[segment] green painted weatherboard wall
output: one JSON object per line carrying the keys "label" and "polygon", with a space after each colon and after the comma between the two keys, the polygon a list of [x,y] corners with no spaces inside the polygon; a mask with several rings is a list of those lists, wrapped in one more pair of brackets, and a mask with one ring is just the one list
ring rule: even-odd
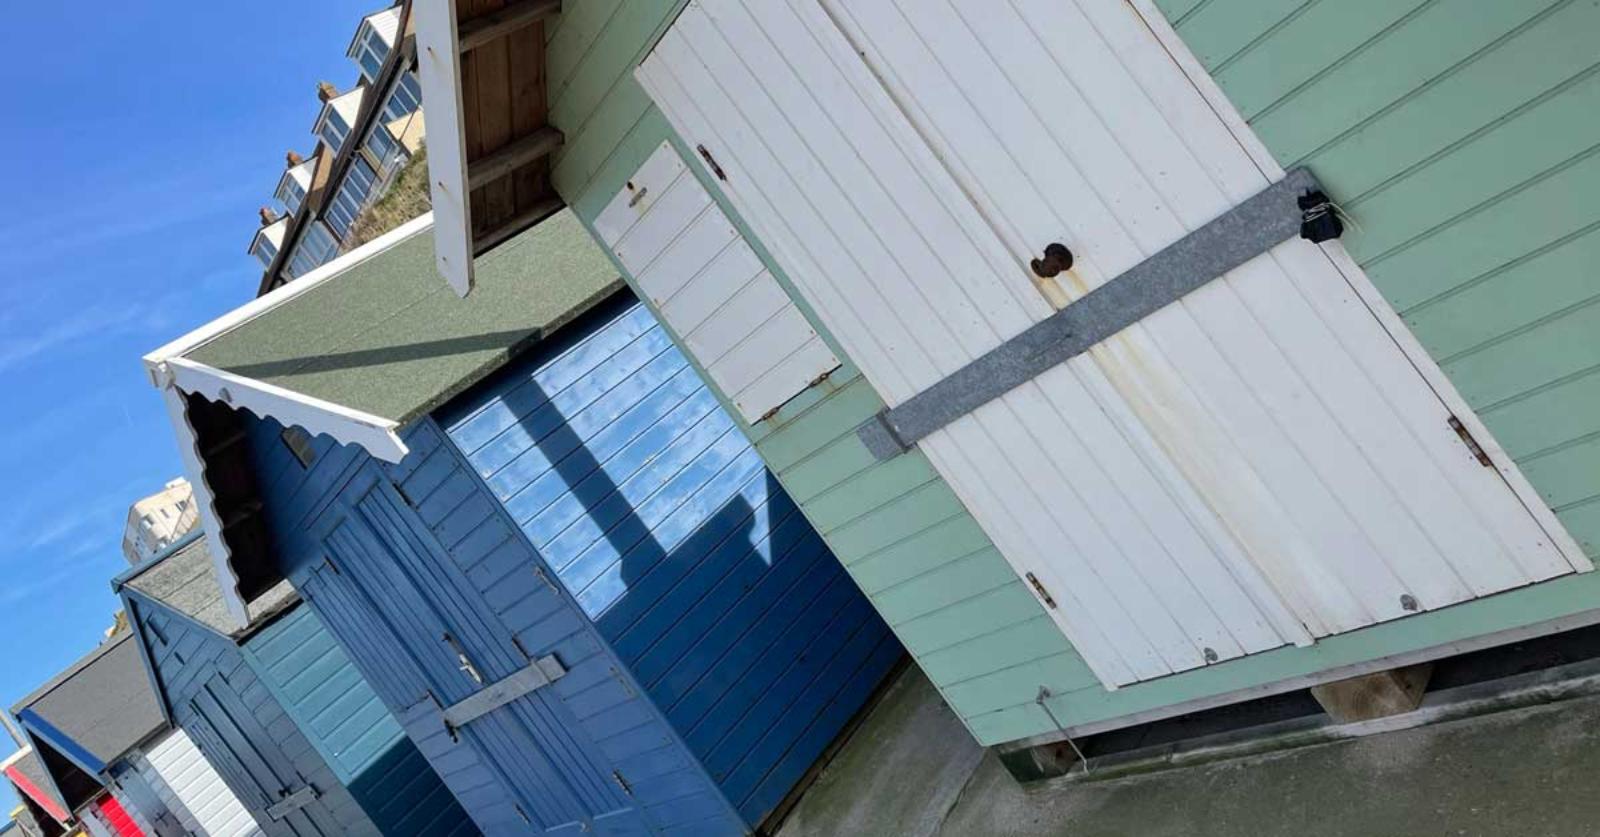
{"label": "green painted weatherboard wall", "polygon": [[[882,405],[864,379],[849,365],[748,432],[771,467],[973,734],[987,745],[1054,731],[1052,719],[1034,702],[1042,686],[1051,690],[1050,709],[1065,724],[1109,719],[1579,612],[1600,601],[1600,573],[1571,578],[1325,640],[1309,648],[1287,648],[1108,692],[1096,680],[944,482],[918,452],[875,464],[852,431]],[[550,34],[548,74],[552,122],[568,137],[552,175],[559,191],[588,225],[652,151],[665,140],[693,159],[630,75],[683,0],[569,0]],[[1553,424],[1571,428],[1558,442],[1551,433],[1529,439],[1495,427],[1592,554],[1600,518],[1592,501],[1585,512],[1570,502],[1600,493],[1596,486],[1561,502],[1551,493],[1572,482],[1543,478],[1533,456],[1555,446],[1596,448],[1600,441],[1580,441],[1598,429],[1559,412],[1582,403],[1581,385],[1548,408]],[[1432,205],[1463,190],[1449,179],[1419,181],[1409,203],[1395,203],[1383,218],[1401,218],[1411,233],[1384,234],[1388,245],[1350,241],[1359,259],[1395,258],[1454,213]],[[1321,32],[1305,49],[1273,47],[1278,59],[1242,63],[1237,79],[1217,69],[1232,96],[1241,86],[1263,91],[1279,80],[1284,60],[1309,80],[1368,59],[1322,48],[1330,33]],[[1285,13],[1216,26],[1213,42],[1225,33],[1236,40],[1202,56],[1211,67],[1235,63],[1274,41]],[[1229,6],[1236,21],[1260,13],[1254,0],[1168,3],[1180,27],[1215,24],[1209,16]],[[1314,9],[1355,31],[1387,4],[1324,1],[1278,5]],[[1574,311],[1586,279],[1567,271],[1546,283],[1545,296],[1563,296],[1527,320],[1542,323],[1559,311]],[[1487,339],[1462,338],[1455,323],[1423,339],[1435,353],[1446,330],[1458,341],[1441,358],[1467,357],[1465,346],[1514,338],[1528,328],[1483,326]],[[787,288],[793,287],[704,173],[691,167]],[[1435,22],[1434,41],[1466,38],[1479,27],[1461,11]],[[1473,403],[1499,408],[1506,395],[1485,397],[1447,363]],[[1381,109],[1345,103],[1337,113],[1347,126]],[[1600,417],[1600,375],[1587,389],[1588,418]],[[1503,320],[1508,305],[1503,288],[1482,307]],[[1319,173],[1342,200],[1354,195],[1313,159]],[[1593,110],[1569,113],[1568,125],[1597,118]],[[1313,100],[1296,106],[1321,119],[1323,105]],[[1380,219],[1356,203],[1354,210],[1365,225]],[[1304,116],[1284,122],[1284,132],[1303,131]],[[1415,326],[1422,311],[1395,300]],[[1433,282],[1440,272],[1426,259],[1421,269]],[[1371,153],[1394,155],[1392,146],[1374,142]],[[1295,97],[1315,88],[1312,83],[1291,84]],[[1563,230],[1594,222],[1563,217]],[[1598,203],[1564,205],[1593,215]],[[1455,256],[1451,248],[1433,248],[1435,260]],[[1263,132],[1285,163],[1277,134]],[[1415,220],[1412,213],[1427,209],[1435,220]],[[1369,165],[1357,162],[1348,167],[1366,177]],[[1327,95],[1354,96],[1332,84]],[[1480,278],[1457,283],[1476,287],[1490,283]],[[1436,305],[1437,289],[1418,298]],[[1376,73],[1388,82],[1394,69]],[[1263,107],[1273,111],[1280,94]]]}

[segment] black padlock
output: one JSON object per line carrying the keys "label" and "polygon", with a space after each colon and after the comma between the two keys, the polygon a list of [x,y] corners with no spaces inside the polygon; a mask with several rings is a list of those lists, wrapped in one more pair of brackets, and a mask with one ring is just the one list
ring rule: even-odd
{"label": "black padlock", "polygon": [[1300,237],[1314,243],[1318,243],[1340,237],[1344,229],[1343,225],[1331,200],[1322,191],[1311,191],[1298,197],[1297,201],[1302,214]]}
{"label": "black padlock", "polygon": [[1031,261],[1031,267],[1034,273],[1041,278],[1053,278],[1062,272],[1071,268],[1074,262],[1074,257],[1071,251],[1063,244],[1056,242],[1047,245],[1044,251],[1043,258],[1036,258]]}

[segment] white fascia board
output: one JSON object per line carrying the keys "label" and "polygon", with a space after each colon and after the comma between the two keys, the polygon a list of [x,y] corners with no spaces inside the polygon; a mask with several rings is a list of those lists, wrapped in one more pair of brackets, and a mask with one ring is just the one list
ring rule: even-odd
{"label": "white fascia board", "polygon": [[201,524],[208,541],[207,547],[232,629],[241,630],[249,623],[246,605],[238,590],[238,579],[231,565],[231,554],[215,507],[214,496],[207,480],[197,435],[187,413],[187,403],[178,387],[169,385],[162,388],[162,394],[177,440],[180,456],[190,483]]}
{"label": "white fascia board", "polygon": [[383,235],[332,260],[254,300],[146,354],[143,360],[155,386],[166,384],[159,367],[169,359],[179,357],[336,277],[356,265],[385,252],[404,240],[426,229],[432,222],[433,216],[431,212],[418,217]]}
{"label": "white fascia board", "polygon": [[298,426],[314,434],[326,434],[343,444],[355,444],[374,456],[387,462],[398,463],[409,451],[397,432],[397,421],[367,413],[177,356],[166,362],[172,385],[183,392],[199,395],[208,400],[247,410],[262,418],[272,418],[287,426]]}
{"label": "white fascia board", "polygon": [[431,0],[412,5],[415,22],[419,84],[422,92],[422,104],[428,115],[428,161],[432,206],[437,222],[434,231],[437,269],[458,295],[465,297],[472,288],[473,276],[470,196],[468,186],[459,49],[455,0]]}

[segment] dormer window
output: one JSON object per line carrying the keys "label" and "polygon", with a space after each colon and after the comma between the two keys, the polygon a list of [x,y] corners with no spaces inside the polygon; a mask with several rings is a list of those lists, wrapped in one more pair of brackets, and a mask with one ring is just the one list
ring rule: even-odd
{"label": "dormer window", "polygon": [[263,209],[263,220],[268,222],[259,228],[252,240],[249,251],[265,268],[270,268],[283,243],[283,239],[287,226],[287,218],[270,219],[269,210]]}
{"label": "dormer window", "polygon": [[291,215],[297,212],[305,198],[310,186],[314,162],[314,158],[290,166],[285,172],[278,185],[275,196]]}
{"label": "dormer window", "polygon": [[364,92],[366,88],[358,87],[348,92],[327,98],[322,111],[314,128],[314,133],[326,143],[330,152],[337,153],[348,136],[358,113]]}
{"label": "dormer window", "polygon": [[330,109],[320,128],[318,135],[329,146],[330,150],[337,151],[348,134],[350,128],[344,119]]}
{"label": "dormer window", "polygon": [[398,29],[399,17],[399,7],[392,7],[364,18],[346,54],[358,65],[363,76],[369,84],[376,81],[393,46]]}

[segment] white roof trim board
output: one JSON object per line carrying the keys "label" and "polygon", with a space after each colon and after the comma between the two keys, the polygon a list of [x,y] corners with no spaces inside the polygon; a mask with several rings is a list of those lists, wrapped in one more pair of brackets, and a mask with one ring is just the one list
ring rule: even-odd
{"label": "white roof trim board", "polygon": [[298,425],[315,434],[325,433],[344,443],[357,443],[380,459],[397,462],[407,451],[397,432],[397,422],[216,369],[185,358],[185,354],[337,276],[353,266],[382,253],[433,223],[429,212],[263,296],[232,311],[144,356],[144,362],[153,384],[162,392],[205,533],[210,542],[211,555],[227,611],[235,629],[248,625],[247,612],[230,559],[192,424],[188,416],[185,395],[192,394],[249,410],[259,416],[273,418],[286,425]]}
{"label": "white roof trim board", "polygon": [[473,247],[460,76],[455,0],[416,3],[411,10],[415,20],[419,83],[428,120],[428,162],[432,208],[439,222],[434,226],[436,261],[439,272],[459,296],[465,297],[473,287]]}

